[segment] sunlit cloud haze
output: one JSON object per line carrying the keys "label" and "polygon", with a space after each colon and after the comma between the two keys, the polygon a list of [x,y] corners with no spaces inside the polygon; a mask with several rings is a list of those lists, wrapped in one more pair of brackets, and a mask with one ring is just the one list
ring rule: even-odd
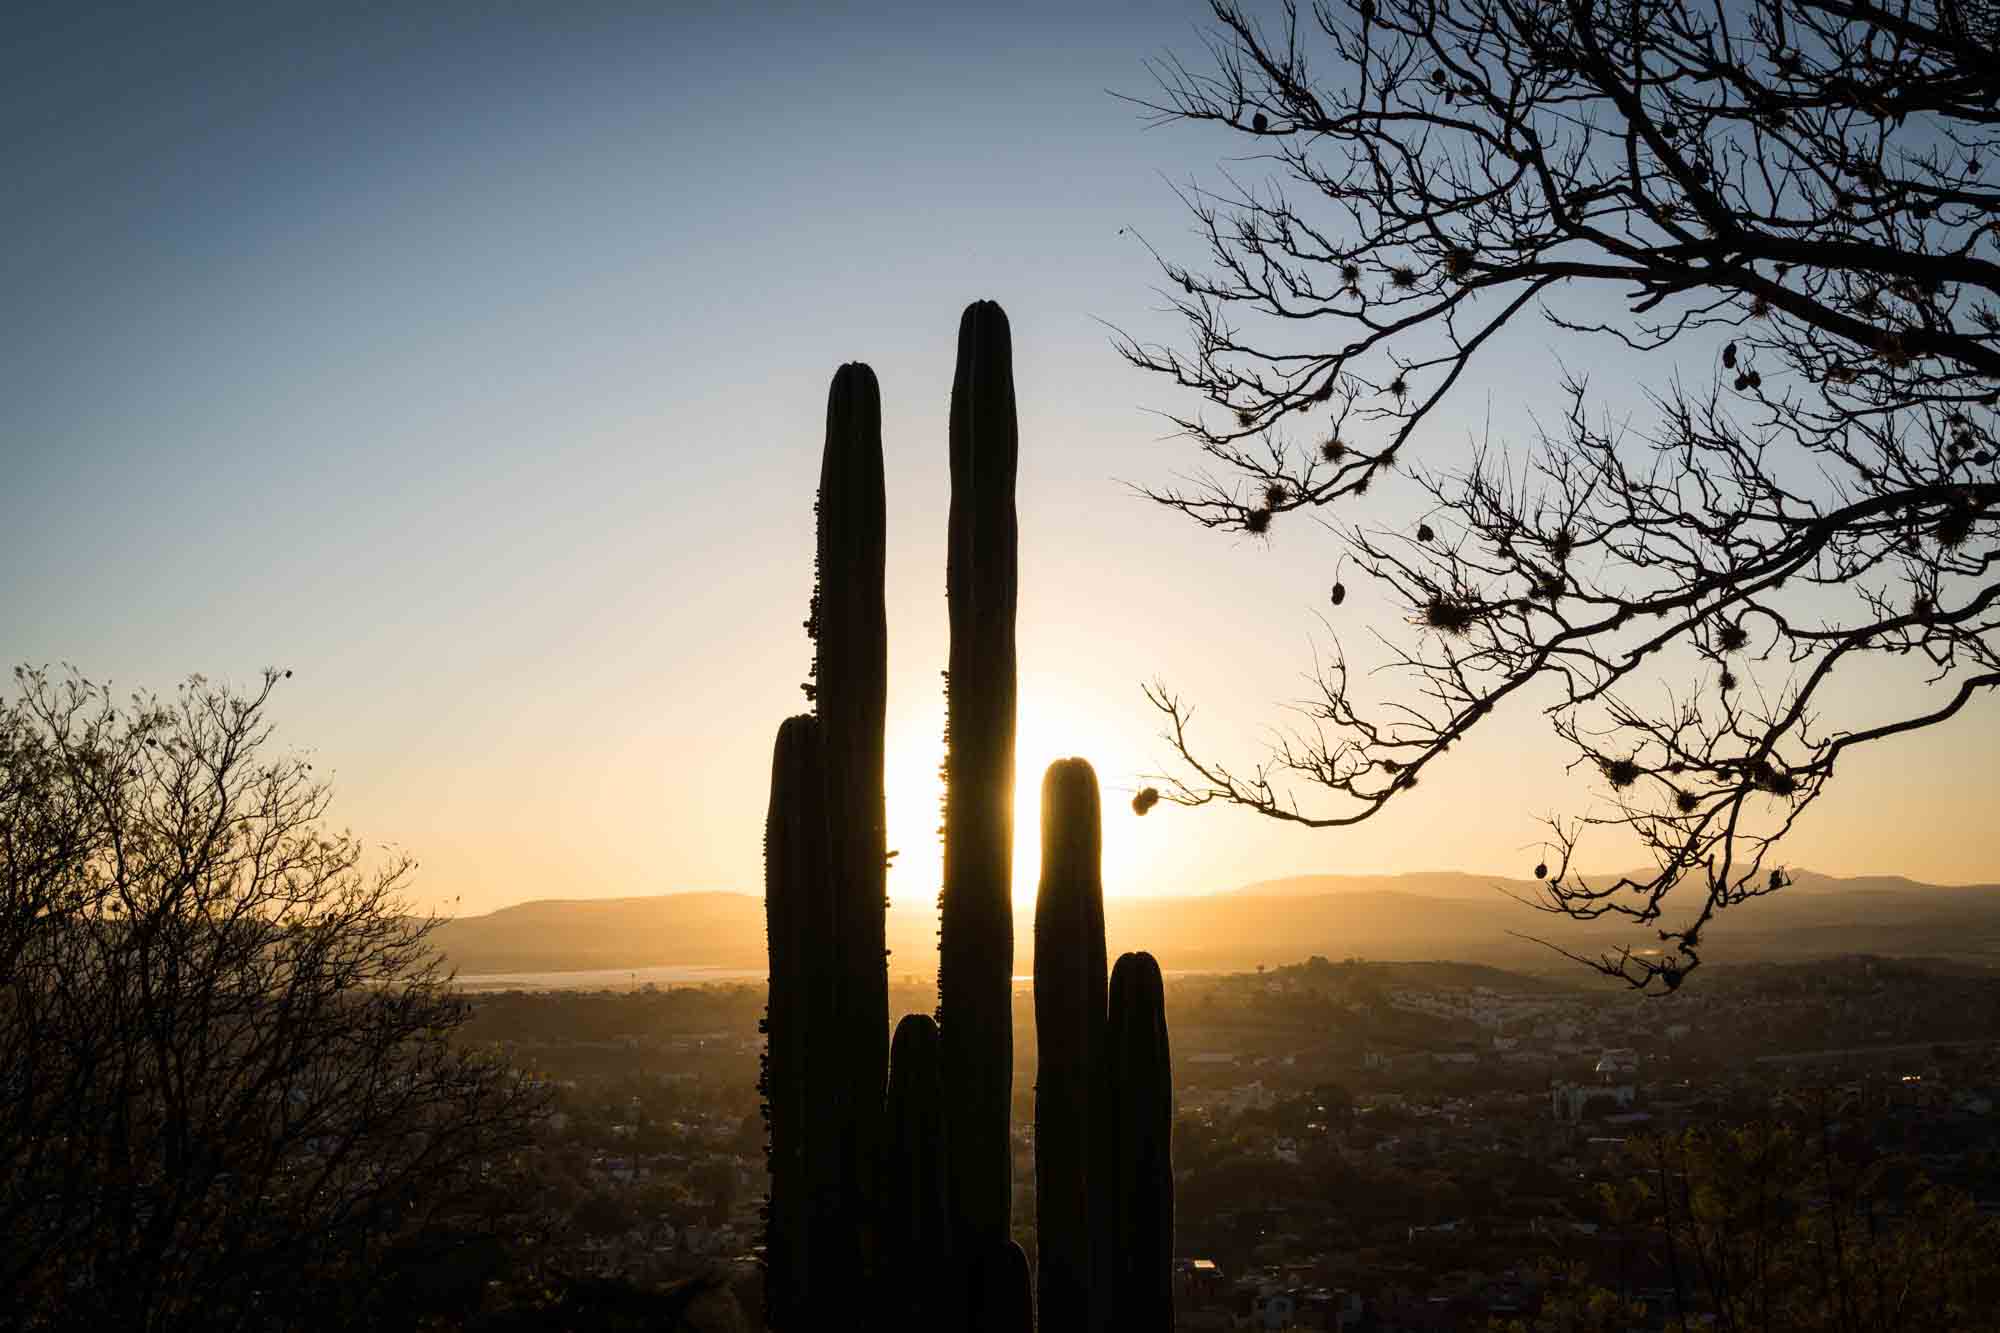
{"label": "sunlit cloud haze", "polygon": [[[758,888],[770,740],[781,717],[802,707],[814,495],[827,380],[841,361],[866,360],[883,383],[889,504],[891,893],[900,906],[933,898],[945,632],[946,419],[957,316],[968,300],[996,298],[1012,316],[1021,417],[1020,893],[1032,893],[1036,782],[1051,758],[1086,755],[1106,785],[1109,892],[1201,892],[1287,874],[1457,868],[1519,874],[1537,858],[1538,816],[1600,799],[1528,712],[1503,718],[1398,807],[1360,828],[1314,834],[1223,811],[1128,813],[1129,792],[1168,757],[1139,686],[1158,675],[1199,704],[1202,734],[1240,762],[1303,684],[1333,568],[1330,542],[1303,519],[1260,542],[1203,533],[1130,493],[1194,464],[1150,409],[1192,406],[1113,355],[1108,325],[1173,342],[1146,242],[1188,259],[1197,245],[1169,184],[1212,174],[1241,144],[1189,128],[1154,129],[1110,91],[1147,92],[1146,56],[1197,50],[1198,6],[677,6],[649,11],[577,6],[406,6],[359,16],[297,5],[14,11],[0,56],[0,146],[8,222],[0,259],[0,531],[0,646],[13,661],[74,663],[93,678],[164,691],[191,671],[248,683],[266,663],[292,668],[272,717],[335,783],[341,821],[419,856],[424,904],[480,912],[524,899]],[[1949,732],[1860,754],[1792,837],[1788,860],[1832,873],[1896,872],[1945,881],[1998,879],[1988,707]],[[1560,346],[1554,332],[1497,353],[1427,457],[1486,432],[1519,446]],[[1359,587],[1339,614],[1365,665],[1368,628],[1398,633],[1400,610]],[[1592,373],[1630,405],[1633,367],[1590,352]],[[1383,522],[1416,512],[1408,486],[1368,497]],[[1897,684],[1856,676],[1856,698]]]}

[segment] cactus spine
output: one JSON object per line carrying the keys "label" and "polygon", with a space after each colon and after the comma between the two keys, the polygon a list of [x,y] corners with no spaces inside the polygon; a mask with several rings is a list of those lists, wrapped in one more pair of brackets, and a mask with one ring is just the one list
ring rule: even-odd
{"label": "cactus spine", "polygon": [[840,366],[830,383],[818,504],[817,557],[819,580],[815,611],[817,709],[825,736],[829,843],[827,868],[835,981],[832,1003],[836,1028],[827,1053],[839,1063],[814,1113],[831,1118],[838,1147],[837,1208],[847,1229],[849,1273],[858,1275],[868,1259],[875,1216],[889,1034],[885,954],[886,858],[883,765],[886,698],[885,511],[879,386],[872,370],[863,363]]}
{"label": "cactus spine", "polygon": [[1173,1225],[1173,1186],[1170,1155],[1172,1108],[1171,1066],[1161,971],[1152,955],[1142,952],[1121,955],[1112,972],[1109,997],[1106,1095],[1110,1120],[1113,1210],[1110,1231],[1116,1245],[1108,1270],[1113,1330],[1117,1333],[1165,1333],[1173,1327],[1171,1272]]}
{"label": "cactus spine", "polygon": [[1018,442],[1008,320],[997,304],[981,300],[962,315],[950,415],[950,498],[947,585],[950,625],[948,733],[939,978],[943,1060],[950,1137],[950,1190],[955,1246],[969,1260],[1007,1242],[1012,1198],[1009,1121],[1012,1080],[1012,802],[1016,692],[1017,530],[1014,497]]}
{"label": "cactus spine", "polygon": [[760,1089],[768,1132],[770,1195],[766,1208],[766,1307],[771,1328],[794,1328],[810,1292],[813,1261],[814,1125],[810,1115],[815,1016],[822,972],[813,942],[825,901],[822,884],[829,840],[825,804],[825,756],[819,719],[807,714],[786,719],[776,735],[765,840],[765,889],[770,980],[765,1021],[766,1049]]}
{"label": "cactus spine", "polygon": [[1109,1222],[1109,1161],[1101,1141],[1105,1123],[1100,1067],[1106,1050],[1106,965],[1101,873],[1101,820],[1098,786],[1092,767],[1080,757],[1055,761],[1046,772],[1042,789],[1042,867],[1035,914],[1034,999],[1038,1049],[1035,1138],[1039,1306],[1043,1333],[1096,1333],[1104,1327],[1106,1300],[1094,1266],[1109,1259],[1110,1237],[1097,1234]]}

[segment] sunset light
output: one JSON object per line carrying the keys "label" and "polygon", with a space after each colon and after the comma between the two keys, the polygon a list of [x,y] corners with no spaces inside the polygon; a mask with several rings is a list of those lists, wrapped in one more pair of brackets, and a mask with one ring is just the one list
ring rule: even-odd
{"label": "sunset light", "polygon": [[2000,1331],[2000,4],[1989,0],[1194,0],[815,4],[28,0],[0,39],[0,535],[0,1325],[40,1330],[507,1333],[1172,1333],[1186,1329]]}
{"label": "sunset light", "polygon": [[[1103,879],[1107,897],[1161,891],[1147,876],[1158,860],[1144,836],[1152,832],[1155,848],[1163,835],[1158,818],[1148,827],[1129,809],[1135,776],[1145,768],[1147,750],[1135,751],[1130,737],[1104,721],[1108,708],[1074,692],[1059,678],[1024,676],[1021,685],[1015,782],[1014,895],[1018,907],[1033,905],[1040,865],[1040,791],[1044,770],[1057,758],[1083,756],[1096,768],[1103,793]],[[898,851],[889,880],[892,901],[897,908],[934,902],[942,874],[942,853],[938,830],[942,786],[938,771],[942,756],[943,704],[938,698],[934,712],[912,708],[889,720],[885,775],[890,847]]]}

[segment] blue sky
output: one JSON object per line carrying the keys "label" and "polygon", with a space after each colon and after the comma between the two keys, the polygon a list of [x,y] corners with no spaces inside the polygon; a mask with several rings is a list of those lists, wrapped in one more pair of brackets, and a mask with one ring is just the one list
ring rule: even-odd
{"label": "blue sky", "polygon": [[[274,706],[281,737],[333,773],[344,821],[423,860],[420,899],[480,911],[524,898],[755,887],[770,735],[801,704],[811,507],[827,379],[841,361],[868,360],[883,381],[891,531],[891,837],[905,847],[892,892],[928,901],[943,641],[944,427],[957,313],[971,299],[999,299],[1013,318],[1022,420],[1022,787],[1059,753],[1092,757],[1113,801],[1164,758],[1137,687],[1158,673],[1203,702],[1215,738],[1237,749],[1298,685],[1333,556],[1306,531],[1259,544],[1200,533],[1128,493],[1191,462],[1150,409],[1187,406],[1112,354],[1107,323],[1170,341],[1143,236],[1170,253],[1196,254],[1170,181],[1208,175],[1236,144],[1196,128],[1153,129],[1109,91],[1147,92],[1146,56],[1195,51],[1202,10],[1168,3],[1089,7],[487,5],[15,9],[0,57],[0,146],[8,230],[0,255],[0,444],[5,654],[161,691],[193,671],[247,681],[267,662],[296,670]],[[1114,892],[1205,890],[1288,872],[1531,865],[1536,815],[1582,796],[1530,719],[1514,720],[1376,826],[1316,836],[1210,811],[1107,821],[1107,885]],[[1798,835],[1801,862],[1834,872],[1893,870],[1957,879],[2000,876],[1992,842],[1861,838],[1853,814],[1893,797],[1872,783],[1844,818],[1835,795]],[[1526,419],[1511,389],[1556,346],[1523,340],[1464,400],[1464,427]],[[1903,789],[1915,812],[1936,811],[1980,761],[1970,739],[1923,752],[1937,788]]]}

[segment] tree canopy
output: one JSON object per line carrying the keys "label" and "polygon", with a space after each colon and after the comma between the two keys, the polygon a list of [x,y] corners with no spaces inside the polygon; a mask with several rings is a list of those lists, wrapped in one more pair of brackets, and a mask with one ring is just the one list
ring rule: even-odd
{"label": "tree canopy", "polygon": [[0,1286],[11,1293],[9,1317],[25,1327],[182,1328],[362,1326],[377,1290],[362,1267],[394,1239],[440,1216],[528,1141],[544,1100],[537,1083],[451,1039],[468,1012],[426,941],[436,920],[411,915],[400,900],[413,863],[392,853],[372,867],[360,841],[325,825],[330,793],[303,757],[268,755],[265,705],[283,675],[272,671],[247,695],[195,679],[168,700],[136,695],[126,705],[82,678],[20,670],[15,697],[0,702],[0,1237]]}

